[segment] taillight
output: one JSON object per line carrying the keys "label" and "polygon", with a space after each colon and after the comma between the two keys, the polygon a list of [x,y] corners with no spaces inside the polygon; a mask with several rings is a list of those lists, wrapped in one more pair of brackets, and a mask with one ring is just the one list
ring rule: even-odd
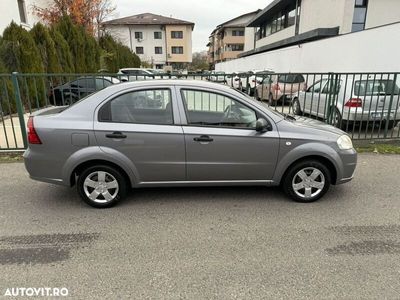
{"label": "taillight", "polygon": [[345,104],[346,107],[354,108],[355,107],[362,107],[362,99],[358,98],[352,98],[348,100]]}
{"label": "taillight", "polygon": [[36,131],[34,126],[33,117],[29,117],[27,125],[28,129],[28,142],[31,144],[42,144],[42,143]]}

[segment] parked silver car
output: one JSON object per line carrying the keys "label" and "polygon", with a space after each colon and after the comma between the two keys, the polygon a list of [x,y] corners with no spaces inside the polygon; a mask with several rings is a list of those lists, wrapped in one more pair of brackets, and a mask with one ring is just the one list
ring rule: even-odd
{"label": "parked silver car", "polygon": [[165,80],[126,83],[108,87],[68,107],[49,108],[33,113],[28,122],[28,134],[29,146],[24,155],[26,167],[32,179],[69,186],[77,185],[78,192],[84,201],[95,207],[109,207],[125,196],[129,188],[181,186],[252,185],[281,186],[293,200],[301,202],[315,201],[324,195],[331,184],[340,184],[352,180],[356,165],[357,155],[350,138],[343,131],[315,120],[285,116],[265,107],[245,94],[223,85],[201,81]]}
{"label": "parked silver car", "polygon": [[305,91],[301,91],[298,96],[295,96],[292,103],[294,114],[298,115],[305,114],[316,116],[322,119],[331,119],[333,125],[344,129],[354,124],[354,122],[361,123],[376,124],[389,122],[387,125],[390,130],[400,121],[400,104],[399,100],[400,91],[399,87],[392,77],[383,74],[379,76],[357,75],[343,75],[336,79],[323,78],[312,85]]}

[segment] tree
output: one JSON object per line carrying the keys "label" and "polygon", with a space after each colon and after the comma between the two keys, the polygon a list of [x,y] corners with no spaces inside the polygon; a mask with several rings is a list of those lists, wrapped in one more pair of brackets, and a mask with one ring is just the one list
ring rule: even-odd
{"label": "tree", "polygon": [[89,33],[94,34],[99,24],[115,11],[116,7],[112,4],[112,0],[53,0],[53,3],[49,7],[43,8],[36,6],[33,7],[35,14],[48,24],[53,24],[57,23],[65,16],[69,16],[74,24],[83,26]]}
{"label": "tree", "polygon": [[0,56],[7,69],[11,71],[16,71],[24,73],[42,73],[44,70],[41,55],[31,35],[25,29],[13,22],[4,30],[0,48]]}
{"label": "tree", "polygon": [[65,73],[73,73],[75,72],[75,68],[71,51],[69,45],[61,34],[55,27],[56,26],[52,26],[49,31],[51,37],[54,42],[57,58],[61,66],[62,72]]}
{"label": "tree", "polygon": [[207,61],[207,53],[205,52],[195,52],[197,53],[193,53],[191,67],[190,65],[190,69],[194,71],[199,70],[207,70],[209,69],[209,65]]}
{"label": "tree", "polygon": [[31,30],[30,32],[37,46],[43,61],[44,68],[46,73],[62,73],[62,68],[56,52],[55,44],[47,28],[40,23],[37,23]]}
{"label": "tree", "polygon": [[87,71],[86,63],[84,47],[85,47],[85,37],[82,33],[82,30],[79,30],[78,26],[74,25],[70,17],[64,16],[59,22],[54,25],[57,31],[59,31],[67,43],[70,49],[73,59],[75,72],[79,73],[83,73]]}
{"label": "tree", "polygon": [[102,57],[102,68],[110,72],[116,73],[120,68],[129,67],[140,67],[141,62],[139,58],[136,54],[132,53],[130,49],[113,39],[112,35],[106,34],[101,37],[99,41],[100,45],[103,50]]}
{"label": "tree", "polygon": [[[43,73],[44,71],[41,55],[31,35],[25,29],[13,22],[4,30],[0,45],[0,57],[7,69],[11,72],[16,71],[22,73]],[[45,93],[43,85],[39,84],[36,77],[25,78],[25,79],[21,81],[21,88],[20,90],[21,98],[26,107],[33,107],[42,105],[45,100]]]}

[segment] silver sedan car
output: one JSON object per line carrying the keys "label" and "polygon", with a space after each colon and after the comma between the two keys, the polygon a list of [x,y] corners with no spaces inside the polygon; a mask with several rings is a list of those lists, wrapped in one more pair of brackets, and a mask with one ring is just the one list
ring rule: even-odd
{"label": "silver sedan car", "polygon": [[340,184],[352,180],[358,158],[350,138],[343,131],[315,120],[282,115],[260,104],[247,96],[227,86],[200,81],[166,80],[127,83],[111,86],[87,97],[69,107],[52,107],[33,113],[28,122],[28,136],[29,146],[24,155],[26,168],[32,179],[68,186],[76,185],[79,194],[86,203],[97,208],[110,207],[124,197],[130,188],[185,186],[249,185],[281,186],[288,196],[298,202],[312,202],[323,196],[332,184]]}

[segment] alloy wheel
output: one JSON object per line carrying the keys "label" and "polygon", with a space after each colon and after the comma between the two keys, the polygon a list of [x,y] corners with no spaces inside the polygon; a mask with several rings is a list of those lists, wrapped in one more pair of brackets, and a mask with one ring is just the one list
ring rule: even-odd
{"label": "alloy wheel", "polygon": [[119,184],[115,177],[111,174],[107,172],[103,171],[97,171],[88,175],[85,179],[83,185],[84,191],[86,195],[91,201],[102,204],[107,203],[113,200],[117,197],[119,189]]}
{"label": "alloy wheel", "polygon": [[325,186],[325,177],[322,172],[318,169],[314,167],[306,167],[297,172],[293,178],[292,183],[292,187],[295,194],[301,198],[305,199],[309,199],[313,198],[317,196],[321,193]]}

